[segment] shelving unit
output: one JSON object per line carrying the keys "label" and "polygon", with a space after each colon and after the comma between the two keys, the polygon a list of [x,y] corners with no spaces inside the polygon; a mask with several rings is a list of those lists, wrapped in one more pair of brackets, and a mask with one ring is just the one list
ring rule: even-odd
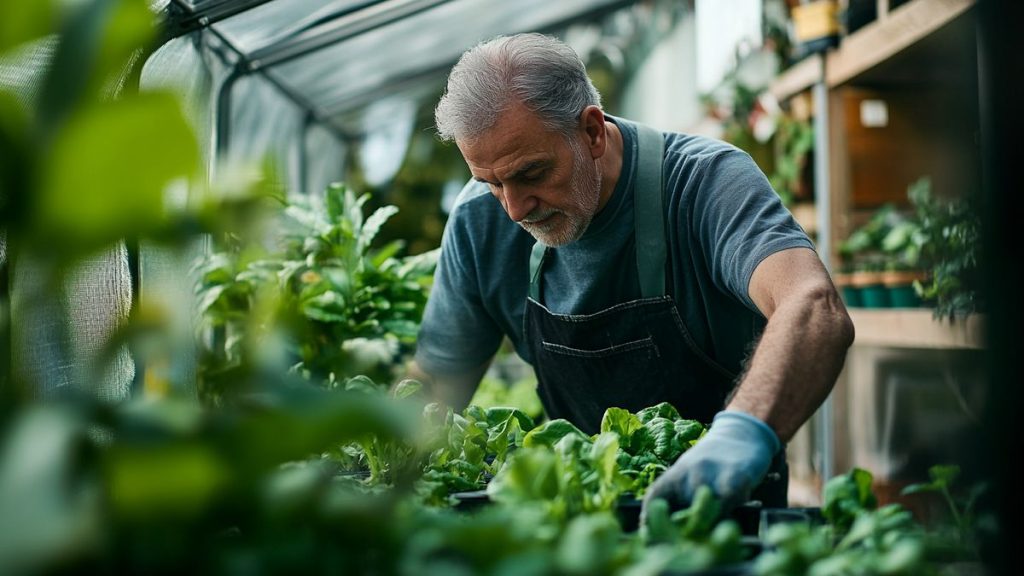
{"label": "shelving unit", "polygon": [[[953,198],[980,184],[978,74],[975,0],[910,0],[890,10],[887,1],[881,0],[877,19],[843,38],[837,48],[805,58],[777,77],[767,90],[781,102],[809,106],[815,122],[816,224],[820,254],[830,268],[839,265],[839,244],[885,202],[907,207],[906,188],[921,176],[930,176],[934,195]],[[901,395],[897,404],[887,405],[884,400],[899,391],[934,396],[944,394],[941,386],[922,393],[920,379],[943,370],[943,378],[956,373],[965,383],[977,379],[981,363],[977,356],[984,348],[985,317],[976,314],[950,322],[934,320],[931,309],[850,309],[857,336],[830,400],[822,408],[812,426],[821,459],[819,471],[824,477],[860,464],[869,468],[892,457],[893,445],[879,443],[885,423],[897,419],[913,403]],[[887,111],[887,121],[880,126],[862,124],[861,103],[866,100],[880,101]],[[894,471],[884,465],[879,470]]]}
{"label": "shelving unit", "polygon": [[975,4],[977,0],[914,0],[886,14],[881,18],[865,26],[844,39],[840,48],[827,55],[825,80],[831,88],[852,80],[869,71],[874,67],[900,57],[903,52],[926,40],[944,26],[955,20]]}
{"label": "shelving unit", "polygon": [[896,348],[935,349],[982,349],[984,345],[984,317],[978,313],[951,321],[947,320],[941,321],[935,319],[930,309],[858,309],[854,308],[849,310],[856,329],[855,346],[880,346]]}
{"label": "shelving unit", "polygon": [[[977,0],[912,0],[862,28],[845,38],[840,47],[823,56],[818,53],[810,55],[786,70],[773,80],[768,90],[778,99],[785,100],[809,89],[824,78],[828,87],[833,88],[855,79],[861,74],[870,74],[874,67],[899,61],[903,56],[903,52],[914,48],[919,43],[941,45],[946,38],[930,36],[958,18],[975,5]],[[929,62],[925,68],[950,67],[945,63]],[[936,46],[927,46],[930,52]],[[915,73],[921,74],[920,66]]]}

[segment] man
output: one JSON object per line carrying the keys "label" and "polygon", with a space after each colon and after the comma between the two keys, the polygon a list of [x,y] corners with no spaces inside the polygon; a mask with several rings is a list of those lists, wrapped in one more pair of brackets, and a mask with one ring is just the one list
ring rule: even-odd
{"label": "man", "polygon": [[603,113],[598,95],[576,53],[557,40],[536,33],[494,39],[469,50],[454,67],[435,115],[440,138],[456,142],[474,177],[459,196],[446,228],[435,283],[422,325],[414,369],[441,400],[458,409],[466,405],[505,335],[537,373],[539,394],[549,418],[567,418],[588,434],[596,432],[605,409],[615,406],[635,411],[662,401],[672,402],[683,416],[711,424],[708,434],[655,482],[644,501],[661,496],[677,506],[688,505],[697,486],[708,483],[728,508],[754,498],[769,506],[785,506],[788,475],[783,446],[829,394],[854,336],[852,324],[812,245],[748,155],[725,143],[695,136],[660,132]]}

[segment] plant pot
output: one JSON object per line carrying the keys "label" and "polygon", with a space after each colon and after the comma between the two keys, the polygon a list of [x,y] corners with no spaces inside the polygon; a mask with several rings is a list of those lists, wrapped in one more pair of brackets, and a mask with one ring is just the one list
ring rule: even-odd
{"label": "plant pot", "polygon": [[457,503],[454,508],[461,511],[475,510],[492,503],[485,488],[480,490],[453,493],[452,496],[456,499]]}
{"label": "plant pot", "polygon": [[882,282],[888,291],[890,306],[897,308],[916,308],[921,306],[922,302],[914,287],[914,281],[923,281],[928,277],[924,271],[909,270],[907,271],[888,271],[883,273]]}
{"label": "plant pot", "polygon": [[838,10],[838,3],[834,0],[813,0],[793,6],[790,11],[795,41],[803,54],[824,51],[829,48],[838,46],[840,29]]}
{"label": "plant pot", "polygon": [[[736,521],[740,528],[741,532],[744,536],[757,536],[762,508],[760,501],[752,501],[733,508],[727,516],[730,519]],[[629,532],[636,531],[639,527],[639,520],[642,504],[642,500],[635,498],[631,493],[620,496],[616,506],[616,515],[624,531]]]}
{"label": "plant pot", "polygon": [[833,277],[833,282],[840,294],[844,302],[848,308],[853,308],[862,307],[863,305],[859,287],[853,284],[853,273],[835,273]]}
{"label": "plant pot", "polygon": [[862,306],[865,308],[885,308],[890,307],[888,291],[882,282],[882,272],[859,271],[852,274],[851,283],[858,288]]}

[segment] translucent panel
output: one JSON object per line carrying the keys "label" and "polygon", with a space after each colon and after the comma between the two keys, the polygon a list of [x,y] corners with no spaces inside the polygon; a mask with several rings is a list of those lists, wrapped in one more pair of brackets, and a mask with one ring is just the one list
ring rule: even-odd
{"label": "translucent panel", "polygon": [[275,87],[260,76],[241,77],[233,87],[228,152],[226,160],[231,164],[255,164],[271,158],[284,173],[289,190],[295,190],[299,187],[298,160],[298,149],[299,135],[303,124],[304,112]]}
{"label": "translucent panel", "polygon": [[56,36],[51,36],[27,44],[9,53],[0,56],[0,90],[11,93],[27,108],[34,102],[41,86],[42,80],[54,57],[59,43]]}
{"label": "translucent panel", "polygon": [[321,194],[331,182],[343,180],[345,165],[345,146],[332,132],[318,125],[311,125],[306,134],[305,147],[306,152],[305,167],[306,175],[302,191],[307,194]]}
{"label": "translucent panel", "polygon": [[322,20],[365,4],[366,0],[277,0],[253,8],[216,24],[215,28],[237,47],[247,53],[282,40]]}
{"label": "translucent panel", "polygon": [[164,384],[175,390],[194,393],[197,361],[197,350],[195,344],[194,310],[196,303],[194,294],[195,272],[193,266],[197,258],[205,252],[206,239],[198,238],[185,247],[175,248],[144,242],[140,243],[140,303],[147,313],[165,319],[167,332],[170,336],[168,348],[157,352],[167,361],[159,362],[149,359],[149,365],[145,365],[148,381]]}
{"label": "translucent panel", "polygon": [[518,2],[494,2],[490,0],[462,0],[447,3],[275,67],[273,71],[316,104],[330,110],[343,108],[360,95],[375,93],[395,80],[431,72],[442,73],[447,66],[454,62],[462,51],[481,40],[500,34],[542,29],[568,20],[588,11],[615,4],[611,1],[577,0],[522,0]]}
{"label": "translucent panel", "polygon": [[36,259],[29,253],[21,254],[11,284],[12,363],[20,380],[33,383],[35,395],[44,398],[58,397],[73,391],[87,393],[104,400],[117,401],[128,397],[134,374],[134,364],[125,345],[108,351],[108,343],[128,318],[132,296],[127,254],[124,243],[78,263],[63,277],[59,301],[46,297],[54,292],[47,287],[54,273],[44,259]]}
{"label": "translucent panel", "polygon": [[213,73],[207,63],[206,55],[196,47],[197,34],[177,38],[165,44],[148,59],[143,68],[140,80],[140,86],[142,90],[159,89],[170,89],[179,94],[185,103],[185,112],[199,138],[203,158],[209,158],[212,130],[212,118],[210,110],[211,87],[213,86]]}
{"label": "translucent panel", "polygon": [[364,118],[366,138],[362,141],[360,158],[364,175],[368,184],[372,186],[381,186],[394,177],[401,165],[410,141],[410,137],[415,123],[416,107],[414,102],[406,99],[385,97],[374,102],[367,108]]}

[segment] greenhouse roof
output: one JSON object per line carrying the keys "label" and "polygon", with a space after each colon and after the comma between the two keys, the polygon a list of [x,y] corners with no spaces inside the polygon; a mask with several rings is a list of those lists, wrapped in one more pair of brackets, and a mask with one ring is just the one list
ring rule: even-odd
{"label": "greenhouse roof", "polygon": [[173,0],[165,6],[170,37],[186,37],[214,48],[234,78],[259,74],[310,115],[323,124],[335,124],[335,118],[383,96],[416,91],[426,84],[436,85],[465,48],[495,35],[528,31],[552,31],[577,21],[595,18],[633,3],[638,0],[520,0],[514,2],[485,0]]}

